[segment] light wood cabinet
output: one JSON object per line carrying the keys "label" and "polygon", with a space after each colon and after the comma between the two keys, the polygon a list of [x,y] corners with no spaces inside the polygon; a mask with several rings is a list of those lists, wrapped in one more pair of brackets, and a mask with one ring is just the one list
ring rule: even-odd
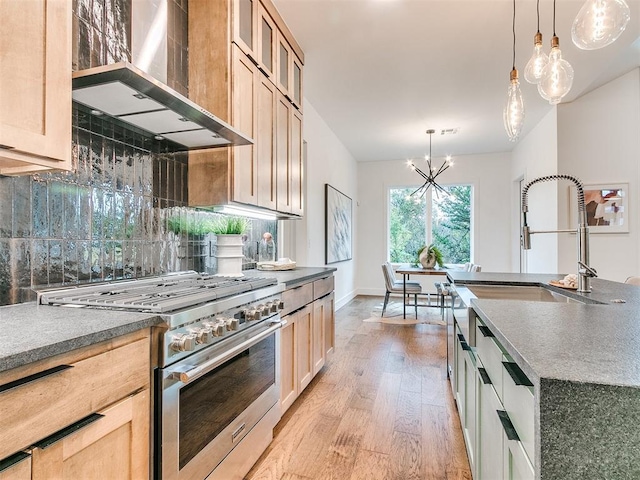
{"label": "light wood cabinet", "polygon": [[36,446],[32,452],[32,480],[48,480],[54,478],[81,479],[145,479],[149,477],[149,391],[145,390],[123,400],[115,405],[101,411],[92,418],[93,422],[76,430],[72,428],[68,435],[60,439],[47,439],[41,444]]}
{"label": "light wood cabinet", "polygon": [[[228,0],[224,1],[192,0],[189,5],[190,77],[190,98],[252,138],[255,145],[189,153],[189,205],[194,206],[210,206],[233,204],[255,206],[291,216],[301,216],[303,212],[303,158],[302,117],[299,111],[301,99],[302,52],[270,0]],[[278,88],[286,90],[286,96],[280,96]],[[281,72],[278,57],[284,58]],[[299,102],[292,104],[297,93]]]}
{"label": "light wood cabinet", "polygon": [[70,0],[47,1],[43,0],[33,0],[28,2],[0,1],[0,18],[4,19],[0,33],[0,50],[2,57],[0,64],[0,175],[16,175],[52,169],[68,170],[72,169],[71,150],[71,16],[72,12]]}
{"label": "light wood cabinet", "polygon": [[[0,458],[7,458],[20,451],[31,450],[32,478],[148,478],[149,471],[150,379],[150,339],[148,330],[143,330],[111,340],[80,349],[0,374],[0,403]],[[106,475],[110,468],[116,468],[117,475]]]}
{"label": "light wood cabinet", "polygon": [[0,480],[31,480],[31,463],[32,461],[30,453],[20,452],[0,462]]}
{"label": "light wood cabinet", "polygon": [[[281,331],[281,360],[280,377],[281,387],[280,403],[282,415],[289,408],[325,364],[335,347],[335,324],[333,282],[333,276],[313,282],[309,282],[283,292],[284,309],[286,324]],[[319,294],[325,295],[318,299]]]}
{"label": "light wood cabinet", "polygon": [[305,389],[311,381],[314,375],[312,354],[313,350],[313,310],[311,305],[307,305],[294,313],[296,317],[297,328],[296,335],[298,375],[298,389],[299,393]]}

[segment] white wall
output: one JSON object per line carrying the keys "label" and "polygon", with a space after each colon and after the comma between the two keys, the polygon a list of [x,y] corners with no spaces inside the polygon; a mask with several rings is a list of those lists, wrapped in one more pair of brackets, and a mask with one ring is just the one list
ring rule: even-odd
{"label": "white wall", "polygon": [[[628,207],[629,233],[600,234],[591,232],[590,237],[590,262],[602,278],[621,281],[632,275],[640,275],[639,229],[640,223],[639,181],[640,167],[640,68],[636,68],[625,75],[591,92],[568,104],[561,104],[558,109],[558,165],[560,170],[577,174],[585,184],[629,183],[629,191],[626,203]],[[560,238],[558,266],[560,271],[575,272],[577,255],[575,235]],[[566,192],[559,197],[563,204],[561,211],[568,211],[568,197]]]}
{"label": "white wall", "polygon": [[[358,223],[357,194],[357,167],[354,159],[309,102],[305,99],[303,104],[304,112],[303,139],[307,142],[307,160],[305,173],[306,195],[305,213],[303,220],[284,221],[285,238],[290,238],[295,241],[295,260],[299,266],[325,266],[325,183],[329,184],[351,198],[353,202],[353,260],[328,265],[338,269],[335,275],[336,308],[339,308],[355,296],[356,266],[358,255],[357,245],[359,234],[357,227]],[[294,228],[288,233],[288,227]]]}
{"label": "white wall", "polygon": [[[511,218],[513,227],[510,234],[513,251],[512,264],[517,272],[520,234],[517,221],[520,214],[517,198],[513,193],[520,178],[524,177],[525,183],[538,177],[557,173],[557,109],[554,108],[518,143],[512,152],[511,177],[511,184],[514,214]],[[558,210],[557,185],[555,181],[533,185],[529,192],[527,222],[532,230],[556,230],[558,223],[557,214]],[[555,273],[557,269],[557,240],[558,234],[538,234],[531,237],[531,250],[525,251],[526,267],[525,271],[531,273]]]}
{"label": "white wall", "polygon": [[[510,217],[510,154],[500,154],[455,157],[455,165],[437,178],[440,184],[470,184],[474,186],[473,207],[474,222],[472,236],[473,263],[481,264],[483,271],[511,271],[511,245],[509,241]],[[389,187],[417,187],[422,183],[420,177],[406,166],[402,160],[382,162],[358,162],[358,244],[357,284],[359,294],[380,295],[385,291],[381,268],[381,264],[388,260],[388,221],[387,194]],[[433,278],[425,280],[425,289],[433,290]]]}

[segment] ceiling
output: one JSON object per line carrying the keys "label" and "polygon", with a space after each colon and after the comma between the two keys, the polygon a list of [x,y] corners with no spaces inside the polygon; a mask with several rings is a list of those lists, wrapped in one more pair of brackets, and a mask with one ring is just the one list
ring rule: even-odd
{"label": "ceiling", "polygon": [[[429,149],[428,128],[436,129],[432,145],[433,157],[511,151],[515,144],[508,141],[503,125],[502,116],[512,63],[512,20],[513,4],[511,0],[273,0],[279,11],[305,53],[304,95],[357,161],[403,160],[422,157]],[[640,0],[628,0],[632,17],[627,29],[616,42],[600,50],[583,51],[573,45],[570,34],[571,23],[585,0],[558,0],[556,7],[556,29],[563,55],[575,68],[574,86],[563,102],[568,102],[640,65]],[[525,123],[521,137],[525,136],[552,107],[538,95],[537,87],[524,81],[524,68],[533,50],[533,39],[536,29],[536,0],[516,0],[516,66],[519,70],[526,111]],[[540,28],[547,53],[552,34],[553,0],[540,0]],[[459,129],[457,134],[440,136],[440,130]]]}

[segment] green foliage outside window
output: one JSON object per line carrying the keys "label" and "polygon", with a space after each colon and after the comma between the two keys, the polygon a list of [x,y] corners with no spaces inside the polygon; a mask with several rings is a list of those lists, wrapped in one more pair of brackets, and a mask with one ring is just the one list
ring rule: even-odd
{"label": "green foliage outside window", "polygon": [[[390,261],[396,263],[414,263],[418,250],[427,243],[432,243],[438,247],[442,253],[444,262],[449,264],[470,262],[471,194],[472,186],[464,185],[444,187],[450,194],[432,195],[431,208],[427,209],[427,196],[420,198],[418,196],[410,197],[415,188],[390,189]],[[427,242],[426,220],[429,213],[432,219],[431,242]]]}

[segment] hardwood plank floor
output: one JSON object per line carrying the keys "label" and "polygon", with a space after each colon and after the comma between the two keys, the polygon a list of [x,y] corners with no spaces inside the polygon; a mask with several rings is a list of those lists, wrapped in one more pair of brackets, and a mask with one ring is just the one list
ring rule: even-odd
{"label": "hardwood plank floor", "polygon": [[[358,296],[336,313],[336,349],[333,357],[285,414],[274,431],[274,440],[244,480],[424,480],[471,480],[458,414],[446,375],[446,329],[439,325],[393,325],[363,322],[383,297]],[[439,311],[434,308],[430,315],[439,318]],[[432,309],[422,309],[420,315],[427,314]]]}

